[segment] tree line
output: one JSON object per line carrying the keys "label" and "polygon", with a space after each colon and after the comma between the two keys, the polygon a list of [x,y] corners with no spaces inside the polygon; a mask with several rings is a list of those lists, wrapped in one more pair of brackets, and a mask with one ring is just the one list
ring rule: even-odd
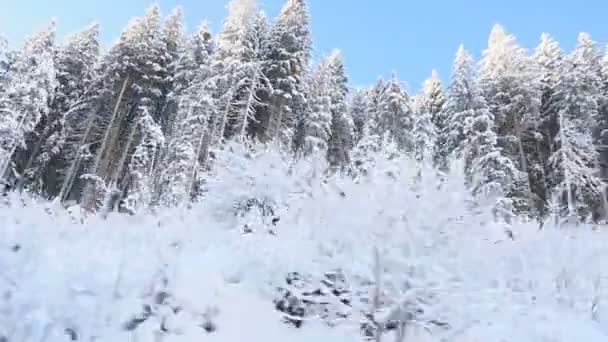
{"label": "tree line", "polygon": [[178,8],[162,18],[158,6],[151,6],[143,16],[132,19],[114,44],[103,52],[99,39],[99,26],[95,24],[57,44],[54,22],[27,39],[19,49],[10,51],[0,34],[0,178],[7,190],[26,191],[67,204],[78,203],[91,211],[121,208],[130,211],[161,206],[177,206],[201,197],[215,156],[229,140],[278,144],[295,159],[323,153],[333,171],[360,177],[372,167],[369,155],[388,148],[411,157],[412,165],[432,164],[438,173],[446,174],[458,167],[478,204],[488,204],[504,217],[519,214],[542,219],[552,213],[570,217],[600,219],[607,214],[605,183],[608,179],[608,58],[601,47],[585,32],[579,35],[577,48],[566,54],[555,40],[544,33],[536,50],[526,51],[498,24],[492,29],[486,49],[478,62],[461,46],[457,51],[450,80],[445,87],[435,71],[416,95],[410,93],[396,75],[364,89],[350,89],[343,58],[338,49],[311,66],[310,16],[305,0],[288,0],[276,18],[270,22],[254,0],[232,0],[221,31],[214,36],[204,22],[190,34],[185,29],[183,11]]}

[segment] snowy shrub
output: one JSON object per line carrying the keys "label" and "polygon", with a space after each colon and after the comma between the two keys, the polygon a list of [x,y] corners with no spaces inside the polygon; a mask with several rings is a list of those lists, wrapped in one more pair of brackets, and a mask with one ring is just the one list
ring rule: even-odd
{"label": "snowy shrub", "polygon": [[293,160],[291,156],[282,152],[278,145],[244,144],[237,142],[233,142],[226,145],[223,150],[217,154],[211,178],[207,185],[207,194],[204,204],[219,222],[224,222],[227,227],[251,230],[259,228],[269,228],[276,225],[281,219],[282,213],[289,209],[291,201],[296,197],[305,196],[310,186],[306,181],[317,174],[315,181],[320,181],[320,174],[325,166],[319,159],[303,160]]}

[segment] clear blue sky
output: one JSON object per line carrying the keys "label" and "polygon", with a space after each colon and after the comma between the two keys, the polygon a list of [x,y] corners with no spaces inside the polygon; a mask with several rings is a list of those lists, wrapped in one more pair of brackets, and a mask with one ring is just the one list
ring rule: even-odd
{"label": "clear blue sky", "polygon": [[[411,0],[309,0],[316,58],[335,47],[343,50],[352,85],[357,86],[371,84],[381,75],[390,75],[393,70],[407,83],[410,90],[417,91],[425,78],[436,67],[443,79],[448,79],[453,56],[459,44],[463,43],[474,55],[479,56],[486,44],[488,34],[493,24],[500,23],[517,36],[520,43],[526,47],[535,47],[541,32],[548,32],[558,39],[564,48],[572,49],[579,31],[590,32],[595,40],[608,42],[608,0],[517,0],[503,1],[481,0],[445,0],[441,1]],[[114,40],[131,17],[142,14],[153,1],[147,0],[0,0],[0,29],[15,43],[21,42],[25,36],[45,24],[52,16],[58,19],[60,35],[76,31],[96,19],[102,26],[103,39],[106,44]],[[184,7],[190,29],[202,20],[207,18],[217,32],[226,13],[226,0],[158,0],[164,14],[177,5]],[[260,0],[261,6],[269,16],[275,17],[284,0]]]}

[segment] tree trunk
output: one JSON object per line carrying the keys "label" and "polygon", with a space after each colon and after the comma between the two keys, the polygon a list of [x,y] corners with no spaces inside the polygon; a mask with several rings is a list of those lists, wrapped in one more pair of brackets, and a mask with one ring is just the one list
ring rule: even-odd
{"label": "tree trunk", "polygon": [[530,174],[528,170],[528,165],[523,144],[521,128],[520,125],[519,120],[516,119],[514,123],[516,136],[517,136],[519,157],[520,159],[521,171],[526,173],[526,180],[528,201],[530,206],[533,206],[534,202],[534,197],[531,184],[530,178]]}
{"label": "tree trunk", "polygon": [[562,166],[564,169],[564,182],[566,187],[567,195],[567,209],[569,218],[575,216],[575,210],[574,212],[575,203],[571,180],[568,168],[564,165],[567,159],[567,156],[565,152],[565,148],[570,145],[569,144],[564,133],[565,121],[563,117],[563,113],[560,113],[560,131],[561,148]]}
{"label": "tree trunk", "polygon": [[118,111],[128,84],[129,80],[129,76],[127,76],[124,81],[113,111],[112,115],[105,134],[100,148],[95,159],[95,161],[91,170],[91,174],[97,174],[100,165],[102,160],[103,155],[109,143],[111,132],[115,122],[118,115]]}
{"label": "tree trunk", "polygon": [[[13,139],[11,148],[6,156],[6,157],[0,164],[0,179],[4,179],[6,176],[7,171],[12,159],[12,157],[16,151],[19,145],[15,140],[16,139]],[[23,115],[15,129],[16,131],[20,131],[27,116],[28,115]]]}
{"label": "tree trunk", "polygon": [[[106,129],[103,140],[92,167],[89,173],[93,175],[97,176],[103,155],[108,146],[112,129],[118,115],[118,111],[129,81],[129,76],[127,76],[124,81],[113,111],[108,127]],[[89,184],[85,190],[83,196],[83,208],[93,211],[97,205],[97,186]]]}
{"label": "tree trunk", "polygon": [[77,172],[80,166],[81,160],[81,151],[89,137],[90,132],[91,132],[94,125],[95,120],[97,116],[95,110],[88,115],[87,122],[85,131],[82,138],[79,142],[76,155],[73,160],[70,166],[69,170],[63,183],[58,197],[61,203],[65,201],[67,196],[71,190],[73,185],[76,178]]}
{"label": "tree trunk", "polygon": [[254,105],[256,100],[255,95],[257,91],[259,80],[260,75],[256,73],[253,77],[253,81],[251,85],[251,88],[248,95],[246,105],[243,110],[241,126],[239,130],[239,137],[242,141],[246,138],[248,126],[249,116],[249,110],[254,110]]}
{"label": "tree trunk", "polygon": [[23,192],[25,186],[26,178],[25,172],[31,167],[39,152],[42,144],[46,137],[47,132],[45,131],[39,138],[36,143],[22,171],[22,175],[17,184],[16,188],[19,192]]}

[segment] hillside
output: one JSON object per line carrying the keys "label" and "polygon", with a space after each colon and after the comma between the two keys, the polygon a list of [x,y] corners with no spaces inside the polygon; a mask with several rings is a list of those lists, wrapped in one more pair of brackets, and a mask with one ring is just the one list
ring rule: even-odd
{"label": "hillside", "polygon": [[[481,210],[467,210],[468,195],[458,174],[440,182],[433,174],[406,167],[409,161],[376,156],[377,171],[356,181],[343,177],[324,177],[321,173],[323,162],[288,163],[273,149],[243,156],[243,150],[226,153],[204,201],[187,208],[135,215],[83,216],[77,206],[68,211],[51,202],[7,196],[0,210],[0,287],[4,296],[0,310],[0,333],[6,341],[240,341],[244,339],[251,341],[363,341],[377,334],[372,321],[381,322],[397,318],[406,324],[406,341],[531,341],[606,341],[608,330],[608,285],[604,265],[608,264],[608,236],[590,226],[539,227],[534,223],[497,224]],[[238,204],[253,199],[266,203],[273,213],[254,205],[237,216]],[[395,330],[384,332],[389,341]]]}

